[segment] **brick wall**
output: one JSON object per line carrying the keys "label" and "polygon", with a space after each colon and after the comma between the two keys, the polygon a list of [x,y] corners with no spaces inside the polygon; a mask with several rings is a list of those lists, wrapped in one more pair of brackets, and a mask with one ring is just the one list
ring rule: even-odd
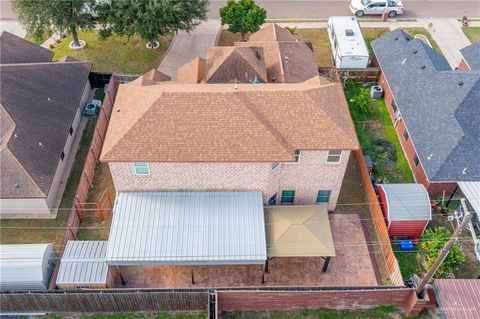
{"label": "brick wall", "polygon": [[470,71],[470,69],[468,65],[463,58],[462,58],[457,68],[458,70],[463,71]]}
{"label": "brick wall", "polygon": [[[433,183],[429,182],[421,162],[416,166],[414,162],[414,157],[416,153],[415,147],[409,133],[409,139],[406,141],[404,134],[408,129],[403,120],[399,120],[396,125],[395,128],[403,150],[406,157],[409,163],[409,165],[414,175],[415,181],[424,185],[428,192],[432,196],[441,196],[444,191],[448,195],[452,192],[456,185],[456,183]],[[384,91],[384,98],[392,121],[395,125],[396,114],[392,107],[393,96],[386,80],[382,72],[379,82]]]}
{"label": "brick wall", "polygon": [[261,191],[264,196],[265,205],[269,197],[276,193],[279,202],[282,190],[295,190],[295,204],[314,204],[319,190],[331,190],[329,209],[334,210],[348,161],[350,151],[343,151],[340,162],[336,164],[326,164],[328,151],[302,151],[299,163],[281,163],[277,168],[272,170],[272,163],[149,163],[150,175],[146,176],[137,176],[134,171],[133,163],[125,162],[113,162],[109,163],[116,191],[160,191],[199,190]]}

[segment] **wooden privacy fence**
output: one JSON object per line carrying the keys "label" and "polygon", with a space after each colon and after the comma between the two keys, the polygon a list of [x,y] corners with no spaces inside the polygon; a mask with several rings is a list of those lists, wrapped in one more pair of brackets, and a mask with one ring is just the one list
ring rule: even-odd
{"label": "wooden privacy fence", "polygon": [[376,67],[369,67],[365,69],[347,69],[327,68],[323,67],[319,69],[319,73],[336,82],[340,81],[344,83],[347,81],[352,81],[356,83],[377,83],[380,77],[381,72],[380,68]]}
{"label": "wooden privacy fence", "polygon": [[378,236],[381,251],[385,259],[391,282],[394,285],[402,286],[404,283],[397,260],[393,252],[388,232],[380,205],[371,181],[365,161],[361,150],[353,151],[358,164],[362,181],[368,201],[374,227]]}
{"label": "wooden privacy fence", "polygon": [[121,292],[99,291],[93,291],[89,292],[56,292],[24,293],[7,293],[1,294],[0,303],[0,312],[24,312],[71,313],[126,312],[146,311],[148,312],[169,311],[203,311],[207,310],[208,297],[208,291],[127,291]]}

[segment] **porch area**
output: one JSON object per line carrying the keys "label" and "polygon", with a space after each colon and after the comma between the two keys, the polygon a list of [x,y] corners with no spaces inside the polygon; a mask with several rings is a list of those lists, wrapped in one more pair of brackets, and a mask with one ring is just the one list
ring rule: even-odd
{"label": "porch area", "polygon": [[369,248],[371,242],[363,224],[362,212],[335,212],[328,214],[334,246],[335,256],[331,258],[326,272],[322,272],[326,261],[326,257],[268,257],[268,271],[264,274],[264,264],[234,265],[124,265],[117,266],[124,281],[118,280],[116,287],[139,288],[186,288],[219,287],[244,287],[307,286],[376,286],[381,284],[373,254]]}

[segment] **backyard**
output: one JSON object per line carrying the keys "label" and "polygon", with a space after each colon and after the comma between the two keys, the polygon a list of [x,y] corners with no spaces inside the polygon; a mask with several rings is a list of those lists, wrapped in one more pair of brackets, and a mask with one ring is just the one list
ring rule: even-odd
{"label": "backyard", "polygon": [[480,41],[480,27],[463,27],[462,29],[467,38],[473,43],[479,41]]}
{"label": "backyard", "polygon": [[70,56],[83,61],[85,60],[93,62],[92,72],[112,72],[132,74],[142,74],[155,67],[162,55],[168,47],[173,36],[165,36],[158,39],[160,43],[160,47],[154,50],[145,48],[145,42],[138,37],[134,36],[130,38],[118,36],[112,36],[104,40],[100,39],[98,31],[81,31],[79,34],[80,39],[86,41],[87,45],[84,50],[73,50],[69,49],[69,44],[72,40],[72,36],[68,36],[60,41],[53,50],[54,52],[53,60],[57,60],[65,56]]}

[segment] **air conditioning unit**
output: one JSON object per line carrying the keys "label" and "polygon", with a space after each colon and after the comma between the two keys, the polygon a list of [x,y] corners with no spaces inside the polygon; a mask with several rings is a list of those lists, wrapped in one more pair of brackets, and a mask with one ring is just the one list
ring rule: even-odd
{"label": "air conditioning unit", "polygon": [[383,89],[379,86],[372,86],[370,92],[371,98],[374,99],[381,99],[383,96]]}

